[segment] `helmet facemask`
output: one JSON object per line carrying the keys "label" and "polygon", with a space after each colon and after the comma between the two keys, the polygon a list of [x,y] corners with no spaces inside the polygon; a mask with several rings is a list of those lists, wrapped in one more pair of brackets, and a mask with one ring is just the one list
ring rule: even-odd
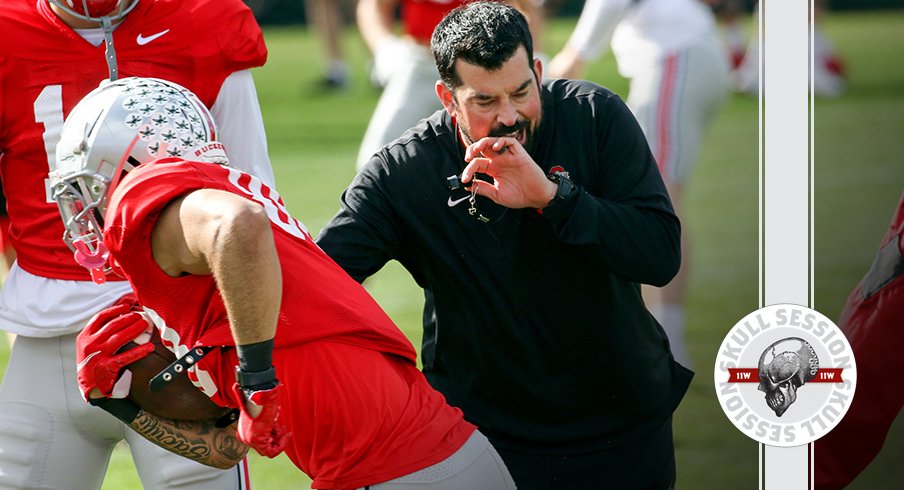
{"label": "helmet facemask", "polygon": [[[103,242],[102,236],[104,217],[111,190],[115,187],[123,173],[134,169],[135,165],[126,161],[131,159],[126,152],[114,172],[115,177],[111,178],[99,173],[88,171],[79,172],[60,180],[53,179],[52,197],[57,203],[65,228],[63,240],[74,253],[74,258],[77,263],[89,270],[93,281],[98,284],[105,283],[107,275],[113,272],[112,267],[108,264],[109,252]],[[133,140],[130,150],[135,145]]]}
{"label": "helmet facemask", "polygon": [[87,95],[70,113],[64,124],[56,152],[56,167],[50,174],[52,197],[57,203],[65,228],[63,239],[74,253],[76,262],[89,270],[94,281],[101,284],[111,270],[107,262],[109,254],[102,240],[104,217],[109,200],[121,177],[139,165],[160,157],[179,157],[224,164],[228,163],[222,145],[216,142],[216,127],[206,107],[188,90],[172,82],[148,78],[128,78],[113,82],[107,82]]}

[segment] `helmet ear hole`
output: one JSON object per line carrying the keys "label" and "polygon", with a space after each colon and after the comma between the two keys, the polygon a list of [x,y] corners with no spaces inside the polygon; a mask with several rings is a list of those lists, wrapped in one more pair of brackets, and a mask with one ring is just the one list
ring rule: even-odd
{"label": "helmet ear hole", "polygon": [[131,171],[138,167],[142,163],[134,157],[130,155],[127,159],[126,164],[123,168],[123,173],[121,177],[126,173]]}

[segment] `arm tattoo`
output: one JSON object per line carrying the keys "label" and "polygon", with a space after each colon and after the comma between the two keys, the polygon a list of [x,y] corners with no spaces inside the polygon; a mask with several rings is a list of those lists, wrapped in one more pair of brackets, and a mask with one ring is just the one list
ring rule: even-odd
{"label": "arm tattoo", "polygon": [[230,468],[238,463],[247,454],[249,447],[237,439],[235,425],[224,428],[215,428],[214,420],[194,421],[178,421],[159,418],[142,410],[130,426],[134,430],[145,438],[171,452],[206,465],[223,469]]}

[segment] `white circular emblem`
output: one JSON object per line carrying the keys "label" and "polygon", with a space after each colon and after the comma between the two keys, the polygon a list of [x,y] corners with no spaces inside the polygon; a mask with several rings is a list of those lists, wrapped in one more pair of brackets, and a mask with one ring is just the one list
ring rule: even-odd
{"label": "white circular emblem", "polygon": [[738,322],[727,334],[718,352],[714,372],[715,388],[721,407],[731,422],[748,437],[767,445],[785,447],[807,444],[820,438],[837,425],[850,406],[856,387],[856,365],[850,344],[837,326],[821,313],[803,306],[788,304],[779,304],[765,307],[751,313]]}

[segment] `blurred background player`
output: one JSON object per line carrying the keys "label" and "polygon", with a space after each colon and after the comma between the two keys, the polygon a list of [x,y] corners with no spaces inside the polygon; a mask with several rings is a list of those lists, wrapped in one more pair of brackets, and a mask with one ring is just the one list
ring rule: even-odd
{"label": "blurred background player", "polygon": [[[710,9],[696,0],[587,0],[577,24],[565,47],[549,63],[549,77],[554,78],[582,78],[587,63],[598,58],[610,42],[621,75],[630,80],[629,93],[626,101],[643,129],[667,187],[676,212],[681,216],[684,190],[697,159],[699,146],[708,124],[726,98],[729,90],[728,65]],[[686,227],[682,231],[682,266],[677,276],[666,286],[659,289],[645,288],[648,308],[667,332],[676,360],[691,368],[685,337],[685,300],[691,254],[688,231]]]}
{"label": "blurred background player", "polygon": [[[843,94],[847,76],[844,62],[837,50],[820,25],[822,18],[828,13],[828,1],[818,0],[813,3],[814,9],[810,18],[813,31],[813,90],[815,95],[821,97],[837,97]],[[759,50],[758,27],[759,4],[757,3],[753,17],[754,28],[746,51],[741,61],[732,74],[735,91],[756,96],[759,92],[759,77],[760,55]]]}
{"label": "blurred background player", "polygon": [[745,0],[705,0],[705,3],[709,5],[713,11],[720,26],[724,44],[729,56],[732,70],[736,69],[741,63],[743,59],[747,44],[743,26],[741,21],[745,13]]}
{"label": "blurred background player", "polygon": [[241,466],[229,471],[214,470],[169,454],[126,429],[118,420],[82,401],[76,381],[75,338],[88,319],[130,290],[126,282],[113,280],[98,286],[72,259],[72,254],[61,239],[63,230],[56,205],[48,200],[47,173],[56,166],[54,150],[65,118],[74,105],[103,79],[140,74],[171,79],[191,88],[211,110],[220,125],[222,139],[241,162],[256,162],[248,170],[267,182],[273,182],[262,121],[250,68],[263,65],[267,54],[260,29],[248,8],[238,0],[78,0],[70,3],[56,0],[8,0],[0,11],[0,166],[10,221],[10,239],[18,254],[0,294],[0,328],[17,335],[0,390],[0,488],[100,488],[112,450],[118,441],[127,439],[143,488],[229,489],[245,487],[247,476]]}
{"label": "blurred background player", "polygon": [[[360,170],[376,151],[397,138],[423,118],[442,108],[435,94],[434,86],[439,77],[429,46],[430,37],[435,27],[446,14],[454,8],[473,0],[359,0],[356,15],[358,28],[373,57],[372,81],[383,90],[372,115],[360,146],[355,168]],[[538,30],[535,25],[543,19],[541,3],[537,0],[509,0],[505,3],[513,5],[527,17],[533,32]],[[397,10],[402,24],[402,34],[397,34],[395,30]],[[536,45],[540,47],[539,32],[535,32]]]}
{"label": "blurred background player", "polygon": [[320,83],[320,88],[331,89],[341,89],[347,87],[349,80],[349,71],[342,47],[342,31],[345,21],[345,7],[354,7],[357,0],[305,0],[305,14],[309,26],[319,39],[325,60],[325,65]]}

